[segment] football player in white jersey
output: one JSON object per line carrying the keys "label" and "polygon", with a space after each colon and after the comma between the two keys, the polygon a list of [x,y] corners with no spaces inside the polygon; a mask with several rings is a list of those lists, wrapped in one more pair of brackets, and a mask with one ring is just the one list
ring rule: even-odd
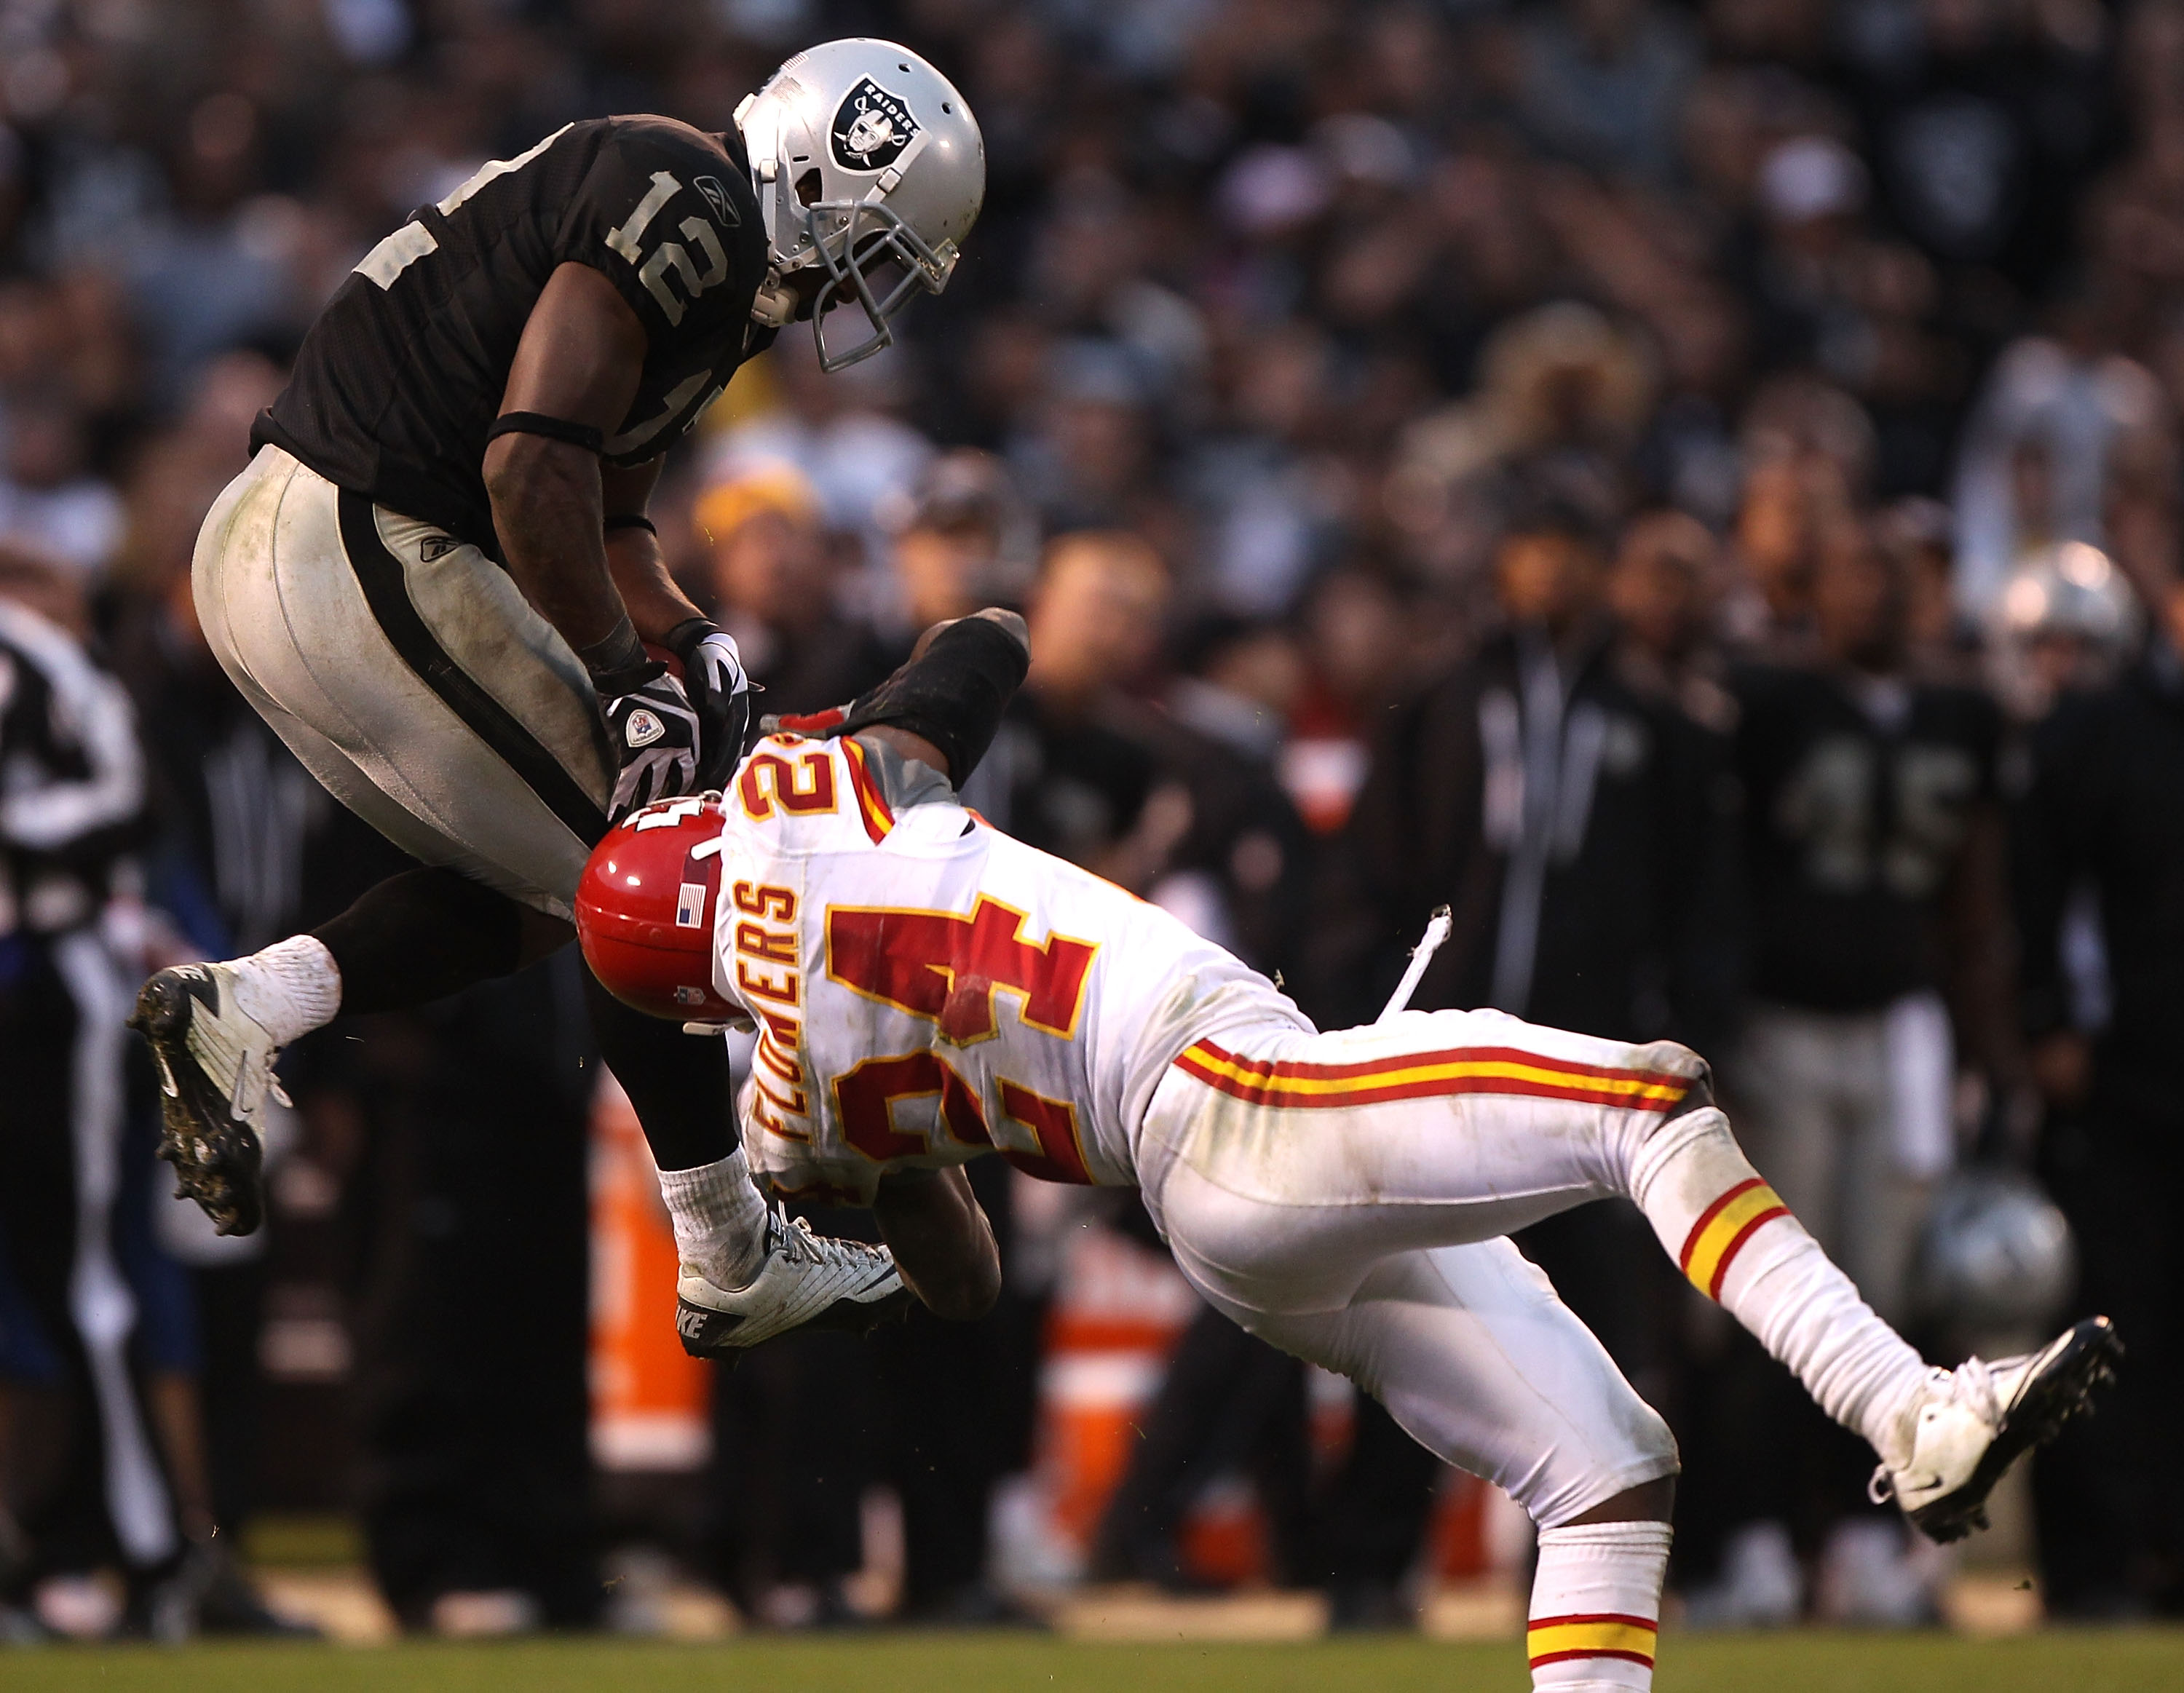
{"label": "football player in white jersey", "polygon": [[[621,822],[594,853],[577,895],[578,929],[594,972],[632,1005],[698,1024],[742,1024],[758,1035],[742,1103],[750,1162],[777,1193],[872,1206],[906,1284],[943,1317],[980,1315],[1000,1284],[994,1243],[958,1166],[989,1153],[1052,1181],[1137,1185],[1184,1273],[1205,1299],[1255,1334],[1357,1382],[1437,1455],[1507,1490],[1540,1526],[1528,1645],[1535,1687],[1649,1687],[1678,1457],[1668,1428],[1507,1235],[1563,1209],[1612,1195],[1634,1200],[1694,1284],[1730,1311],[1881,1459],[1872,1485],[1936,1540],[1969,1533],[2003,1467],[2083,1407],[2120,1351],[2104,1318],[2081,1323],[2034,1355],[1936,1370],[1876,1317],[1746,1161],[1711,1094],[1705,1061],[1671,1042],[1635,1046],[1529,1025],[1497,1011],[1399,1013],[1370,1027],[1322,1033],[1270,983],[1156,907],[999,832],[959,803],[948,776],[982,751],[997,702],[950,708],[943,686],[915,712],[855,713],[831,736],[781,732],[760,742],[725,794],[663,802]],[[694,1345],[738,1318],[712,1299],[702,1239],[685,1240],[680,1322]]]}

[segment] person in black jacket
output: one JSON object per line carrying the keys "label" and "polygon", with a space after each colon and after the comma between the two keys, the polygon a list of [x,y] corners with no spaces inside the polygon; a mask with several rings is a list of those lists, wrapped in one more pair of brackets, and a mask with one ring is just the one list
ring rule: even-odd
{"label": "person in black jacket", "polygon": [[1454,929],[1412,1000],[1418,1009],[1490,1005],[1535,1021],[1621,1039],[1681,1039],[1704,1048],[1725,1018],[1719,966],[1708,955],[1730,925],[1708,902],[1721,897],[1734,844],[1724,826],[1720,753],[1663,692],[1635,686],[1617,656],[1605,600],[1608,560],[1599,529],[1577,512],[1552,506],[1518,525],[1496,555],[1496,592],[1508,626],[1391,716],[1336,856],[1335,885],[1312,987],[1325,998],[1323,1019],[1369,1020],[1401,972],[1404,955],[1436,905],[1453,905]]}
{"label": "person in black jacket", "polygon": [[1999,784],[2002,713],[1986,693],[1924,672],[1908,651],[1910,587],[1902,560],[1881,549],[1865,524],[1846,521],[1825,547],[1814,591],[1820,657],[1814,665],[1750,665],[1732,679],[1740,708],[1736,760],[1744,796],[1744,877],[1750,906],[1750,1004],[1739,1076],[1758,1161],[1836,1253],[1877,1310],[1900,1317],[1923,1189],[1953,1161],[1949,1098],[1957,1052],[1999,1081],[2009,1066],[2009,1045],[1996,1022],[2006,1000]]}

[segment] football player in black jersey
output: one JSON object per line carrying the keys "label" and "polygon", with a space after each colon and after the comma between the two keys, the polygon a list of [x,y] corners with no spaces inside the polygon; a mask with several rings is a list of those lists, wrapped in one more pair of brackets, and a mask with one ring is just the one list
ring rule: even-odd
{"label": "football player in black jersey", "polygon": [[[1903,1323],[1914,1315],[1914,1263],[1933,1190],[1955,1160],[1954,1088],[1960,1066],[2006,1081],[2008,992],[2000,766],[2003,722],[1994,702],[1913,644],[1913,564],[1864,517],[1842,515],[1821,536],[1812,589],[1815,654],[1808,664],[1751,665],[1736,672],[1735,766],[1742,797],[1749,989],[1740,1042],[1728,1070],[1753,1162],[1886,1322]],[[1825,1524],[1823,1560],[1870,1623],[1918,1615],[1933,1602],[1925,1566],[1907,1561],[1894,1529],[1851,1518]],[[1854,1455],[1831,1431],[1785,1413],[1738,1433],[1747,1461],[1775,1473],[1824,1474]],[[1734,1612],[1742,1596],[1727,1584],[1714,1596]]]}
{"label": "football player in black jersey", "polygon": [[[961,96],[922,58],[886,42],[827,42],[789,59],[717,136],[652,115],[572,123],[421,209],[360,261],[306,338],[289,386],[256,426],[253,462],[214,505],[198,540],[192,579],[203,631],[230,677],[326,788],[424,866],[382,883],[332,922],[241,960],[161,972],[143,988],[135,1017],[164,1066],[166,1158],[224,1233],[248,1233],[261,1216],[256,1119],[282,1045],[336,1015],[418,1005],[529,963],[566,942],[577,875],[610,820],[648,802],[720,785],[736,764],[749,712],[738,649],[670,580],[644,510],[665,451],[780,327],[808,320],[829,371],[880,349],[911,298],[944,288],[983,197],[983,142]],[[725,1050],[626,1009],[592,984],[601,1049],[644,1122],[684,1261],[719,1289],[732,1346],[807,1323],[861,1326],[908,1298],[883,1250],[813,1239],[760,1200],[737,1143]],[[827,315],[848,304],[864,332],[844,347]]]}
{"label": "football player in black jersey", "polygon": [[1999,1082],[2010,1062],[1996,1034],[2008,1017],[2007,965],[1996,940],[2005,933],[2000,775],[2003,720],[1993,700],[1921,660],[1910,643],[1910,565],[1863,520],[1843,516],[1824,539],[1814,586],[1817,657],[1809,665],[1745,666],[1732,678],[1741,711],[1734,749],[1744,810],[1750,994],[1737,1072],[1756,1161],[1886,1317],[1908,1312],[1913,1253],[1932,1185],[1953,1160],[1953,1089],[1959,1058]]}

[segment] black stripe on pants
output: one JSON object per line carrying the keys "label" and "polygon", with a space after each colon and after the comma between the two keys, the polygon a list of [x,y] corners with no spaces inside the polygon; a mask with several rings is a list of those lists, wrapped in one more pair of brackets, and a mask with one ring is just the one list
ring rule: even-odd
{"label": "black stripe on pants", "polygon": [[609,827],[606,816],[552,754],[504,706],[460,667],[437,640],[410,596],[403,562],[384,544],[369,497],[344,489],[337,496],[338,522],[343,547],[372,615],[404,663],[518,776],[578,838],[593,846]]}

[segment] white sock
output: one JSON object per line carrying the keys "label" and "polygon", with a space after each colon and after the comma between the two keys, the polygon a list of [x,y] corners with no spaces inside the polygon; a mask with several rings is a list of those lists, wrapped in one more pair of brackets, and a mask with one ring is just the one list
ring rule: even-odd
{"label": "white sock", "polygon": [[1719,1302],[1796,1375],[1828,1415],[1864,1436],[1892,1467],[1908,1459],[1907,1414],[1931,1373],[1919,1354],[1875,1314],[1746,1159],[1720,1110],[1710,1106],[1665,1123],[1643,1144],[1633,1161],[1632,1194],[1664,1246],[1699,1289]]}
{"label": "white sock", "polygon": [[1538,1557],[1529,1607],[1526,1646],[1535,1690],[1649,1690],[1652,1685],[1660,1599],[1674,1531],[1663,1522],[1621,1522],[1542,1530],[1538,1536]]}
{"label": "white sock", "polygon": [[730,1291],[749,1285],[763,1261],[767,1210],[753,1183],[744,1150],[739,1147],[726,1158],[688,1170],[660,1172],[661,1192],[669,1212],[680,1258],[695,1267],[714,1286]]}
{"label": "white sock", "polygon": [[283,1045],[331,1022],[341,1008],[342,984],[339,970],[329,950],[317,938],[306,934],[290,938],[225,966],[232,977],[236,1005],[244,1014],[266,1029],[276,1044]]}

